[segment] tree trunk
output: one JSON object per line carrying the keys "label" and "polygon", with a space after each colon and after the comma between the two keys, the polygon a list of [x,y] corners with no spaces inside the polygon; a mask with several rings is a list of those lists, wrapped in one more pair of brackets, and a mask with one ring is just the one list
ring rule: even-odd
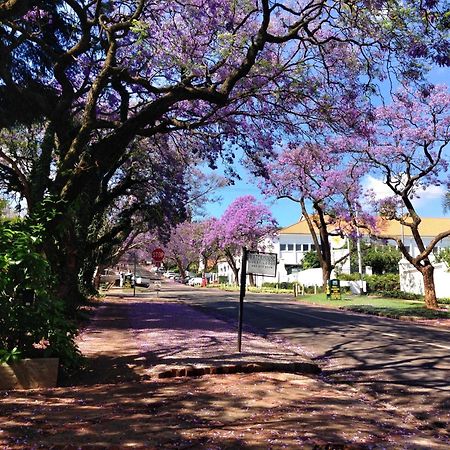
{"label": "tree trunk", "polygon": [[328,260],[324,259],[322,261],[322,268],[323,286],[325,289],[331,277],[332,266]]}
{"label": "tree trunk", "polygon": [[57,274],[58,286],[56,292],[58,297],[64,301],[67,307],[68,313],[75,313],[76,309],[84,301],[83,295],[80,293],[78,276],[80,268],[78,262],[77,255],[71,254],[66,254],[66,263],[58,268]]}
{"label": "tree trunk", "polygon": [[424,287],[424,296],[425,304],[426,308],[433,309],[437,309],[438,305],[436,296],[434,278],[434,267],[431,263],[420,269],[423,277]]}
{"label": "tree trunk", "polygon": [[[87,228],[86,224],[91,218],[88,201],[85,201],[79,209],[74,205],[65,204],[61,202],[56,207],[60,208],[60,214],[49,224],[43,245],[43,249],[47,259],[56,278],[56,294],[65,304],[69,314],[74,314],[78,306],[84,302],[85,298],[81,288],[80,275],[86,253]],[[85,214],[76,214],[80,212]]]}
{"label": "tree trunk", "polygon": [[238,269],[235,267],[231,267],[232,269],[235,281],[235,284],[238,285],[240,284],[239,279],[239,269]]}
{"label": "tree trunk", "polygon": [[255,278],[253,274],[249,274],[249,285],[253,287],[256,286],[255,279]]}
{"label": "tree trunk", "polygon": [[182,279],[183,282],[186,277],[186,275],[185,268],[184,268],[182,260],[178,258],[176,258],[176,261],[180,276]]}
{"label": "tree trunk", "polygon": [[237,268],[236,262],[230,250],[226,249],[224,252],[227,261],[233,272],[234,278],[235,280],[235,284],[238,285],[240,284],[239,275],[239,268]]}
{"label": "tree trunk", "polygon": [[202,277],[204,279],[206,279],[206,274],[208,271],[208,258],[204,255],[202,255],[202,266],[203,264]]}

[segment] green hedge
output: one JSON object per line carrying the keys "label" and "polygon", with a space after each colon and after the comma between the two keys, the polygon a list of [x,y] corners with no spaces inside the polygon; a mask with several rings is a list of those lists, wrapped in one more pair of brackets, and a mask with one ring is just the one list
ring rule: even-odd
{"label": "green hedge", "polygon": [[262,287],[274,289],[293,289],[293,287],[295,283],[289,282],[284,282],[276,283],[270,282],[266,282],[262,284]]}
{"label": "green hedge", "polygon": [[[364,275],[363,279],[367,284],[367,289],[368,293],[380,293],[388,291],[393,292],[400,291],[400,279],[399,274],[385,274],[381,275]],[[341,274],[339,278],[342,280],[355,281],[360,280],[360,276],[357,272],[352,274]]]}
{"label": "green hedge", "polygon": [[398,290],[392,291],[387,290],[385,291],[379,291],[378,293],[384,297],[393,298],[403,299],[408,300],[423,300],[423,296],[421,295],[406,292]]}
{"label": "green hedge", "polygon": [[[264,288],[274,290],[278,289],[289,290],[293,291],[294,287],[294,285],[299,283],[291,282],[284,282],[276,283],[270,282],[266,282],[262,284],[263,289]],[[305,287],[304,290],[305,294],[321,293],[325,292],[322,286],[316,286],[316,290],[313,285],[309,287]]]}

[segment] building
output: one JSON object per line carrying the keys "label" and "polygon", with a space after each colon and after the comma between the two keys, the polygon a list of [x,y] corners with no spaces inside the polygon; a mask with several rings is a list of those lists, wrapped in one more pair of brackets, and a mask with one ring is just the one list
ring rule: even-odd
{"label": "building", "polygon": [[[302,261],[306,253],[315,250],[315,246],[307,224],[305,220],[301,219],[300,221],[279,231],[276,237],[264,241],[261,247],[267,252],[276,253],[278,262],[276,278],[256,276],[256,282],[259,286],[264,282],[280,282],[297,281],[296,274],[302,270]],[[338,237],[333,237],[333,261],[337,260],[349,253],[348,246],[348,240]],[[218,273],[219,277],[227,277],[230,283],[234,283],[234,275],[225,259],[218,262]],[[348,257],[341,266],[341,272],[350,273],[350,260]],[[313,277],[315,284],[322,284],[322,280],[321,269],[318,269],[318,276]],[[238,268],[240,265],[240,257],[238,260]]]}
{"label": "building", "polygon": [[[278,258],[277,277],[275,278],[256,276],[256,282],[258,286],[265,282],[274,282],[297,281],[303,282],[301,262],[307,252],[315,250],[315,246],[306,221],[303,218],[298,222],[280,230],[276,237],[272,239],[268,239],[263,243],[264,251],[276,253]],[[419,255],[419,251],[414,241],[410,228],[402,225],[396,221],[385,221],[380,227],[382,234],[401,238],[413,256]],[[450,230],[450,218],[423,218],[419,228],[424,244],[428,245],[433,238],[443,231]],[[349,246],[348,239],[335,236],[331,241],[333,262],[338,260],[349,253]],[[230,283],[234,282],[233,274],[227,262],[223,260],[218,262],[218,276],[227,277]],[[307,275],[309,284],[322,284],[322,278],[321,269],[311,269]],[[450,236],[438,243],[433,253],[437,254],[442,249],[450,246]],[[350,273],[350,257],[341,264],[340,271],[344,273]],[[390,245],[397,245],[392,241],[383,243]]]}
{"label": "building", "polygon": [[[413,256],[417,256],[420,253],[416,245],[410,228],[406,226],[402,226],[398,221],[384,221],[380,228],[383,235],[391,235],[401,239],[408,250]],[[443,232],[450,230],[450,218],[427,218],[423,217],[419,227],[419,231],[426,247],[434,237]],[[450,237],[448,237],[439,242],[432,253],[437,254],[444,248],[450,247]]]}

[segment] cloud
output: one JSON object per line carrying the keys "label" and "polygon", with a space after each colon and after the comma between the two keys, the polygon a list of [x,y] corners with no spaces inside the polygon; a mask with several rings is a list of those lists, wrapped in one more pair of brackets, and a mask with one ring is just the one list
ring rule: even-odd
{"label": "cloud", "polygon": [[370,190],[374,192],[375,197],[377,200],[391,196],[392,196],[392,192],[388,186],[382,181],[368,174],[363,182],[365,190]]}
{"label": "cloud", "polygon": [[[420,188],[417,192],[418,198],[413,198],[413,203],[416,208],[424,207],[429,202],[438,200],[440,204],[446,192],[443,186],[435,186],[433,185],[428,187],[424,190]],[[372,190],[374,193],[377,200],[394,195],[387,185],[381,180],[370,175],[365,177],[363,184],[366,190]]]}

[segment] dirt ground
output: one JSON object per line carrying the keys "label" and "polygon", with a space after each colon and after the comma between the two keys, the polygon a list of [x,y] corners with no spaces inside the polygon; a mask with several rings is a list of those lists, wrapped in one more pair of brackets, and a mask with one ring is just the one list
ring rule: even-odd
{"label": "dirt ground", "polygon": [[[106,299],[80,338],[80,346],[89,361],[89,369],[70,386],[40,390],[0,392],[0,447],[7,449],[38,448],[119,448],[220,449],[343,448],[356,449],[407,448],[440,449],[449,448],[450,443],[434,429],[429,429],[413,416],[386,404],[376,402],[350,386],[345,389],[328,384],[317,376],[294,373],[246,373],[158,379],[153,371],[156,365],[191,364],[218,362],[220,356],[227,364],[238,356],[227,347],[230,333],[235,333],[228,324],[176,303],[169,305],[143,298]],[[293,358],[291,354],[256,336],[245,336],[252,343],[245,356],[254,362],[261,358]],[[195,350],[188,351],[195,342]]]}

